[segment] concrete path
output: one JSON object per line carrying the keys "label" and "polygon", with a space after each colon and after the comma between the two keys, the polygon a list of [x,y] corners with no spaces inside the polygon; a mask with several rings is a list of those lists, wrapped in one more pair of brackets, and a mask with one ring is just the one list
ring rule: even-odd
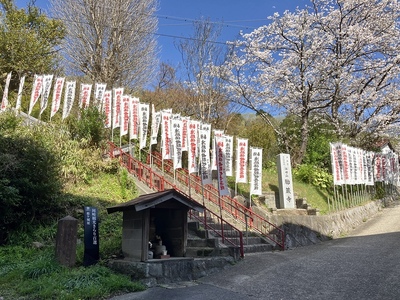
{"label": "concrete path", "polygon": [[380,299],[400,299],[400,203],[395,203],[384,209],[373,218],[365,222],[346,237],[321,243],[317,245],[299,248],[282,252],[277,252],[247,255],[244,260],[217,273],[200,279],[196,282],[190,282],[151,288],[143,292],[133,293],[113,298],[113,300],[146,299],[177,299],[193,300],[216,299],[221,300],[290,299]]}

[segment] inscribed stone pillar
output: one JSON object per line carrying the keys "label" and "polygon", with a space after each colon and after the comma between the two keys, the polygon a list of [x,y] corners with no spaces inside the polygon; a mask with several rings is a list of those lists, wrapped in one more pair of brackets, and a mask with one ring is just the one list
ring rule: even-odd
{"label": "inscribed stone pillar", "polygon": [[76,254],[77,238],[78,220],[70,216],[68,216],[58,221],[58,227],[56,239],[56,257],[60,264],[70,267],[74,266],[76,262]]}
{"label": "inscribed stone pillar", "polygon": [[278,177],[279,185],[279,190],[280,208],[295,208],[295,203],[293,189],[292,171],[291,169],[290,154],[279,154],[277,158]]}

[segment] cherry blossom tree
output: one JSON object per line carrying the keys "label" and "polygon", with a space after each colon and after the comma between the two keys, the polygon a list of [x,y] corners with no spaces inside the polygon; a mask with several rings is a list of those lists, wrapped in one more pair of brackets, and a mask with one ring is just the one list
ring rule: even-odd
{"label": "cherry blossom tree", "polygon": [[[400,14],[400,9],[398,1],[379,1],[334,1],[335,6],[321,6],[319,1],[313,1],[315,14],[325,15],[319,19],[316,25],[322,32],[325,43],[324,57],[327,65],[326,70],[329,85],[326,90],[327,96],[330,100],[330,109],[327,113],[339,134],[346,135],[352,139],[356,139],[360,133],[370,132],[383,133],[399,123],[400,104],[398,100],[399,80],[399,59],[400,35],[398,19]],[[346,133],[341,131],[341,124],[344,120],[348,125]]]}
{"label": "cherry blossom tree", "polygon": [[[367,132],[383,132],[398,124],[400,113],[400,106],[397,100],[399,72],[398,62],[399,36],[398,20],[400,9],[397,1],[355,0],[313,0],[309,7],[292,12],[286,11],[283,15],[275,14],[270,18],[270,24],[261,27],[248,34],[242,34],[241,39],[232,43],[232,50],[226,63],[214,69],[228,83],[227,88],[231,99],[258,112],[263,111],[270,114],[295,115],[301,119],[300,139],[301,143],[297,153],[291,153],[295,164],[301,163],[307,148],[310,126],[310,119],[319,116],[335,124],[337,133],[354,139]],[[291,150],[291,138],[269,121],[268,115],[264,113],[264,119],[269,125],[273,126],[278,137],[286,146],[287,152]],[[351,130],[342,131],[343,123]]]}

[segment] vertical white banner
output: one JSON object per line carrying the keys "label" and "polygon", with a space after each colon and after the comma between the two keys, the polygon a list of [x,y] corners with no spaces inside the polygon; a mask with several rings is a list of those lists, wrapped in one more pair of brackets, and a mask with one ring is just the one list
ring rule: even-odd
{"label": "vertical white banner", "polygon": [[162,159],[170,159],[172,158],[171,149],[171,112],[167,111],[162,111],[161,116],[162,114],[161,129],[161,134],[162,154]]}
{"label": "vertical white banner", "polygon": [[[211,143],[211,135],[212,129],[211,124],[203,123],[200,124],[200,129],[198,130],[205,130],[207,133],[208,141],[208,145],[207,143],[209,150],[210,150],[212,149],[210,147]],[[211,152],[209,151],[208,156],[209,156],[210,164],[210,168],[211,166]]]}
{"label": "vertical white banner", "polygon": [[182,120],[182,129],[183,127],[182,136],[182,151],[187,151],[189,150],[188,143],[189,139],[188,138],[189,125],[190,117],[183,117]]}
{"label": "vertical white banner", "polygon": [[122,98],[124,89],[122,88],[116,88],[112,91],[114,91],[113,98],[113,102],[112,129],[114,129],[120,127],[121,119],[121,110]]}
{"label": "vertical white banner", "polygon": [[151,134],[151,138],[150,145],[157,144],[157,140],[159,129],[161,122],[161,112],[155,112],[155,109],[153,104],[152,107],[152,115]]}
{"label": "vertical white banner", "polygon": [[81,87],[79,99],[79,108],[84,109],[88,108],[90,103],[90,97],[92,88],[92,84],[81,84]]}
{"label": "vertical white banner", "polygon": [[217,169],[218,188],[220,196],[229,195],[229,189],[227,183],[225,167],[225,138],[216,136],[214,139],[215,139],[215,149]]}
{"label": "vertical white banner", "polygon": [[250,191],[250,195],[262,195],[262,149],[258,148],[251,148],[251,170]]}
{"label": "vertical white banner", "polygon": [[112,91],[110,90],[106,90],[104,93],[102,108],[105,118],[104,123],[105,128],[111,128],[112,126]]}
{"label": "vertical white banner", "polygon": [[375,182],[382,182],[383,180],[382,169],[382,154],[380,153],[375,153],[374,160],[374,174]]}
{"label": "vertical white banner", "polygon": [[225,164],[226,172],[226,176],[233,176],[233,137],[231,136],[225,135],[226,146],[225,151],[226,158]]}
{"label": "vertical white banner", "polygon": [[20,80],[18,92],[16,103],[16,107],[15,108],[17,112],[21,109],[22,97],[23,90],[25,79],[25,75],[21,77]]}
{"label": "vertical white banner", "polygon": [[69,81],[71,82],[66,82],[65,96],[64,99],[63,111],[62,118],[63,120],[68,117],[72,108],[75,97],[76,83],[75,81]]}
{"label": "vertical white banner", "polygon": [[29,116],[32,112],[33,108],[37,102],[41,94],[42,90],[43,80],[43,76],[41,75],[35,75],[32,90],[31,96],[29,109],[28,114]]}
{"label": "vertical white banner", "polygon": [[374,179],[374,153],[370,151],[366,153],[367,167],[367,185],[373,186],[375,184]]}
{"label": "vertical white banner", "polygon": [[120,131],[120,135],[121,137],[128,134],[129,126],[130,103],[130,96],[128,95],[124,95],[122,96],[121,111],[121,118]]}
{"label": "vertical white banner", "polygon": [[197,159],[198,147],[198,131],[199,121],[191,120],[189,121],[188,140],[189,138],[188,145],[189,149],[188,150],[188,169],[189,173],[193,173],[198,171],[198,167],[196,157]]}
{"label": "vertical white banner", "polygon": [[363,184],[365,184],[366,185],[368,181],[368,175],[367,158],[367,151],[363,150],[362,151],[362,156],[363,172]]}
{"label": "vertical white banner", "polygon": [[172,143],[173,159],[173,163],[174,169],[182,168],[182,130],[183,130],[182,126],[183,126],[181,118],[172,118],[171,122],[172,134]]}
{"label": "vertical white banner", "polygon": [[217,170],[216,158],[215,153],[215,137],[222,137],[224,132],[223,130],[214,130],[213,131],[212,149],[212,158],[211,162],[212,166],[212,170]]}
{"label": "vertical white banner", "polygon": [[363,161],[363,150],[359,148],[357,150],[357,161],[358,169],[357,167],[358,173],[358,183],[360,184],[364,184],[364,168]]}
{"label": "vertical white banner", "polygon": [[342,156],[341,144],[335,143],[337,144],[334,144],[330,143],[330,148],[331,160],[332,170],[334,185],[342,185],[343,183],[343,177],[342,173],[343,167],[343,162],[341,158]]}
{"label": "vertical white banner", "polygon": [[62,94],[65,78],[62,77],[56,78],[55,87],[54,85],[52,101],[50,118],[51,118],[56,114],[60,107],[61,102]]}
{"label": "vertical white banner", "polygon": [[101,104],[102,106],[105,90],[106,92],[106,87],[107,85],[103,83],[95,83],[95,91],[94,95],[95,99],[95,105],[97,105],[100,111],[101,108],[102,110]]}
{"label": "vertical white banner", "polygon": [[130,128],[129,130],[130,140],[137,139],[139,138],[139,111],[140,102],[139,98],[135,97],[131,97],[130,102]]}
{"label": "vertical white banner", "polygon": [[248,140],[246,139],[237,138],[237,145],[236,166],[236,183],[247,183],[247,175],[248,153]]}
{"label": "vertical white banner", "polygon": [[50,92],[53,76],[54,75],[44,75],[43,78],[43,82],[41,100],[41,106],[40,115],[44,112],[47,107],[48,104],[48,100]]}
{"label": "vertical white banner", "polygon": [[388,158],[386,154],[382,153],[381,158],[382,172],[383,182],[387,183],[388,181],[388,167],[389,169],[388,162]]}
{"label": "vertical white banner", "polygon": [[341,149],[343,165],[343,182],[346,184],[351,184],[351,173],[350,164],[349,160],[348,149],[347,145],[343,144],[341,144]]}
{"label": "vertical white banner", "polygon": [[11,78],[12,72],[9,72],[6,78],[6,81],[3,95],[1,104],[1,108],[0,110],[3,111],[8,107],[8,94],[9,86]]}
{"label": "vertical white banner", "polygon": [[199,150],[200,154],[199,156],[200,162],[200,166],[201,170],[200,170],[202,182],[203,185],[210,184],[212,184],[212,173],[211,169],[210,152],[210,139],[211,131],[206,129],[200,129],[199,134]]}
{"label": "vertical white banner", "polygon": [[140,137],[139,135],[140,142],[140,149],[142,149],[146,147],[147,141],[147,137],[149,122],[150,111],[150,107],[149,104],[145,103],[140,103],[139,106],[139,118],[140,126],[139,125],[140,132]]}

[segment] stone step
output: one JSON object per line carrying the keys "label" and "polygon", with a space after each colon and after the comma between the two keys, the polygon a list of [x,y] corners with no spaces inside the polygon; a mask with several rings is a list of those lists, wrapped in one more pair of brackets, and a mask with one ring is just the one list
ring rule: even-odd
{"label": "stone step", "polygon": [[203,257],[224,256],[230,256],[230,251],[228,247],[222,248],[202,247],[187,247],[186,250],[186,257]]}
{"label": "stone step", "polygon": [[250,245],[244,245],[244,253],[251,253],[266,252],[273,251],[274,249],[274,247],[270,244],[252,244]]}
{"label": "stone step", "polygon": [[188,238],[187,243],[187,247],[212,247],[212,248],[216,246],[218,242],[214,239],[198,238],[194,239],[192,238]]}

